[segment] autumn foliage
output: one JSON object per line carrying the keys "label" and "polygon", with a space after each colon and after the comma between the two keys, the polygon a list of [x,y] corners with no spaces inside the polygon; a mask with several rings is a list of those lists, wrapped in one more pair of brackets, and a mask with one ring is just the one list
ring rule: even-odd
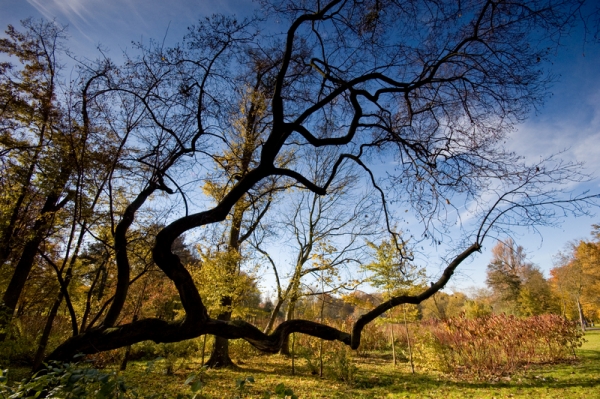
{"label": "autumn foliage", "polygon": [[507,315],[503,313],[472,319],[462,316],[441,321],[433,320],[423,323],[423,330],[419,336],[419,360],[430,366],[434,364],[444,371],[484,378],[496,376],[508,375],[524,367],[534,364],[551,363],[568,360],[574,357],[574,348],[581,346],[584,336],[575,322],[569,321],[557,315],[548,314],[523,318]]}

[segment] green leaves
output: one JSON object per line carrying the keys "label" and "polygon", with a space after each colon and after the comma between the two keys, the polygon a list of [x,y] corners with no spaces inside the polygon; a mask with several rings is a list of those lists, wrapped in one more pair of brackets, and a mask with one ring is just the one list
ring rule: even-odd
{"label": "green leaves", "polygon": [[384,240],[378,245],[368,241],[368,246],[375,251],[373,262],[362,266],[363,270],[369,273],[368,282],[376,288],[383,290],[385,296],[392,296],[404,293],[408,294],[412,290],[422,287],[424,279],[424,270],[418,268],[410,263],[402,252],[407,250],[403,247],[399,249],[390,241]]}
{"label": "green leaves", "polygon": [[198,391],[204,386],[204,384],[201,380],[197,380],[192,383],[191,388],[192,392],[196,393]]}
{"label": "green leaves", "polygon": [[[289,399],[298,399],[298,396],[294,394],[292,389],[290,388],[286,388],[284,384],[282,383],[281,383],[276,386],[274,394],[276,398]],[[265,391],[263,394],[262,398],[265,399],[269,399],[273,398],[273,394],[269,391]]]}
{"label": "green leaves", "polygon": [[127,386],[122,378],[115,373],[105,373],[95,369],[83,368],[77,364],[54,362],[50,362],[46,368],[37,373],[28,380],[24,380],[15,387],[6,386],[6,375],[9,370],[3,370],[0,376],[0,394],[8,394],[10,399],[47,397],[78,399],[94,398],[99,399],[116,399],[135,398],[139,397],[138,393]]}
{"label": "green leaves", "polygon": [[242,399],[247,390],[246,385],[248,383],[254,383],[254,379],[251,375],[247,377],[241,378],[236,380],[236,386],[237,394],[232,398],[235,399]]}
{"label": "green leaves", "polygon": [[[204,395],[201,394],[202,389],[205,387],[204,374],[207,369],[205,365],[198,371],[194,373],[190,374],[184,383],[184,385],[190,385],[190,389],[194,395],[193,394],[192,399],[197,399],[204,398]],[[187,397],[188,396],[178,395],[178,399]]]}

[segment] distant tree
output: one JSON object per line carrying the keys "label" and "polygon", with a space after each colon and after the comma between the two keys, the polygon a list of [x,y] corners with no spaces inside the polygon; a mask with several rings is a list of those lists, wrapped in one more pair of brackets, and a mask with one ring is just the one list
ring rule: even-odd
{"label": "distant tree", "polygon": [[[574,254],[577,263],[580,263],[581,271],[583,279],[582,296],[582,308],[589,318],[599,319],[600,315],[600,240],[596,237],[596,241],[584,241],[579,243]],[[598,229],[596,228],[593,234],[598,238]]]}
{"label": "distant tree", "polygon": [[0,152],[3,160],[0,175],[0,265],[7,278],[7,285],[2,287],[2,298],[0,328],[4,329],[11,319],[18,304],[27,302],[23,295],[36,266],[53,270],[60,290],[52,308],[46,329],[50,328],[54,316],[64,297],[68,308],[74,336],[78,333],[76,316],[67,291],[85,236],[98,219],[94,212],[119,155],[119,142],[113,135],[90,121],[89,114],[99,111],[97,103],[86,108],[84,104],[93,102],[92,88],[111,66],[101,61],[93,74],[82,71],[68,84],[62,77],[62,61],[66,55],[66,29],[55,22],[23,20],[23,33],[9,25],[6,38],[0,39],[0,52],[9,60],[18,59],[20,66],[7,62],[3,64],[0,76],[0,97],[2,113],[0,119]]}
{"label": "distant tree", "polygon": [[[265,329],[265,333],[271,332],[280,309],[285,305],[285,320],[290,320],[294,318],[296,302],[306,295],[325,294],[313,286],[316,279],[325,278],[327,295],[356,287],[356,281],[343,276],[343,269],[350,269],[357,265],[365,255],[365,247],[364,240],[379,233],[379,210],[371,192],[364,193],[357,185],[358,179],[356,168],[347,167],[339,171],[335,181],[331,182],[328,196],[321,196],[308,190],[300,189],[291,194],[282,205],[284,209],[281,213],[281,218],[277,221],[276,234],[283,234],[290,239],[286,244],[292,254],[290,271],[280,262],[275,262],[273,258],[263,247],[262,239],[255,242],[256,249],[267,258],[275,275],[276,301]],[[303,157],[309,161],[307,175],[314,181],[324,185],[329,176],[323,173],[335,160],[338,154],[330,149],[323,149]],[[282,352],[287,354],[287,346],[284,341]]]}
{"label": "distant tree", "polygon": [[[397,243],[383,240],[378,246],[373,243],[367,243],[375,252],[373,261],[367,264],[362,265],[363,270],[368,274],[366,281],[382,293],[384,301],[388,301],[392,298],[402,295],[413,295],[424,290],[425,280],[424,270],[410,263],[406,255],[407,251],[404,247],[398,248]],[[409,347],[410,361],[412,367],[412,350],[407,322],[417,319],[419,310],[418,306],[402,304],[402,309],[391,309],[387,315],[387,321],[390,325],[391,343],[394,366],[396,362],[396,356],[394,342],[394,324],[404,323]]]}
{"label": "distant tree", "polygon": [[540,270],[536,266],[523,270],[522,282],[518,300],[518,310],[520,315],[525,316],[534,316],[549,313],[560,313],[559,301],[551,289],[551,285]]}
{"label": "distant tree", "polygon": [[[217,203],[222,200],[224,195],[239,180],[246,176],[259,161],[259,149],[265,139],[265,131],[270,127],[271,119],[267,111],[267,99],[273,88],[269,73],[272,68],[272,61],[266,58],[255,59],[254,75],[240,89],[240,102],[237,109],[231,109],[232,129],[224,133],[226,147],[216,159],[217,166],[214,171],[208,175],[203,188],[204,192]],[[236,293],[239,288],[239,277],[248,275],[241,273],[243,246],[259,226],[275,197],[277,192],[289,189],[290,184],[285,178],[271,177],[256,185],[245,194],[233,207],[230,213],[230,222],[224,238],[226,249],[214,253],[221,262],[219,271],[213,270],[211,275],[220,277],[219,282],[220,290],[210,290],[211,296],[219,293],[221,304],[217,307],[222,310],[214,316],[219,320],[230,321]],[[212,353],[206,365],[213,368],[233,366],[228,351],[228,340],[224,337],[216,336]],[[292,158],[291,154],[283,154],[276,162],[276,166],[283,167],[289,164]],[[232,285],[227,287],[227,281]]]}
{"label": "distant tree", "polygon": [[421,311],[423,319],[432,319],[430,318],[441,320],[458,316],[465,311],[469,300],[465,294],[460,292],[455,292],[451,294],[448,294],[444,292],[439,292],[420,304]]}
{"label": "distant tree", "polygon": [[492,291],[496,312],[506,312],[524,316],[541,315],[539,314],[558,312],[557,299],[553,294],[549,284],[538,267],[527,261],[524,249],[509,238],[499,242],[492,250],[493,255],[492,260],[488,266],[486,282],[488,286]]}
{"label": "distant tree", "polygon": [[600,315],[600,242],[598,235],[598,227],[594,225],[593,235],[597,241],[582,241],[570,244],[568,252],[559,255],[556,266],[550,271],[551,275],[550,281],[553,290],[559,299],[562,314],[579,320],[581,328],[585,330],[585,321],[589,318],[597,319]]}
{"label": "distant tree", "polygon": [[475,318],[492,314],[493,310],[492,306],[493,300],[493,295],[491,290],[486,287],[472,287],[468,293],[468,299],[465,304],[465,316],[468,318]]}
{"label": "distant tree", "polygon": [[499,241],[492,250],[492,259],[487,268],[486,284],[492,290],[496,303],[498,307],[497,311],[506,311],[514,314],[518,312],[518,301],[522,286],[524,273],[528,269],[530,269],[534,266],[526,261],[526,255],[523,247],[518,245],[510,238],[503,241]]}
{"label": "distant tree", "polygon": [[23,23],[26,30],[23,34],[11,27],[7,31],[8,37],[0,40],[0,53],[4,56],[17,58],[24,68],[18,69],[7,63],[3,65],[0,83],[3,96],[2,113],[2,150],[4,162],[0,239],[0,268],[12,256],[11,277],[3,292],[0,314],[0,326],[2,340],[6,334],[5,330],[12,317],[36,259],[38,248],[53,227],[52,222],[58,213],[73,198],[67,194],[69,181],[75,165],[69,149],[69,140],[80,141],[83,133],[81,129],[71,128],[65,117],[64,103],[59,102],[58,76],[60,67],[57,60],[65,38],[64,28],[51,23],[28,20]]}

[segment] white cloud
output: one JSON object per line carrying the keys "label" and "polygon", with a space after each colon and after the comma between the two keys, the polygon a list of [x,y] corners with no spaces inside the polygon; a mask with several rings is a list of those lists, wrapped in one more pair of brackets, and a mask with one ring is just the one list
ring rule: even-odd
{"label": "white cloud", "polygon": [[600,167],[600,81],[597,77],[597,68],[600,63],[600,46],[589,46],[585,56],[572,48],[564,49],[558,61],[558,71],[561,77],[552,89],[553,95],[548,100],[538,115],[533,117],[523,125],[512,135],[508,144],[509,148],[532,161],[563,151],[561,158],[567,161],[585,162],[587,172],[599,175]]}

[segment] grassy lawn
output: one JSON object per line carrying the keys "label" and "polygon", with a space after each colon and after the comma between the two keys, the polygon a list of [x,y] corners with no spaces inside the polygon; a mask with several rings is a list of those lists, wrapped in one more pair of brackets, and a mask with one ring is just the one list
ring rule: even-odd
{"label": "grassy lawn", "polygon": [[[371,355],[367,357],[357,357],[352,360],[357,368],[353,382],[347,383],[337,380],[332,369],[326,369],[324,378],[312,375],[303,358],[296,361],[296,375],[291,375],[291,361],[278,356],[260,356],[243,361],[239,370],[207,370],[203,378],[206,383],[201,393],[211,398],[232,398],[241,393],[236,388],[236,380],[252,376],[255,382],[247,385],[240,397],[261,398],[265,390],[273,391],[278,384],[283,383],[301,398],[490,398],[558,398],[562,399],[579,398],[600,398],[600,329],[587,332],[585,345],[577,351],[579,360],[568,364],[541,366],[522,371],[517,375],[494,382],[466,381],[429,371],[419,370],[413,375],[405,362],[393,368],[389,355]],[[166,376],[160,363],[156,364],[154,370],[147,374],[145,362],[132,362],[123,375],[129,384],[138,386],[141,392],[161,393],[168,398],[175,397],[177,393],[191,393],[183,383],[189,374],[199,369],[199,363],[190,362],[180,365],[173,376]]]}
{"label": "grassy lawn", "polygon": [[[495,381],[473,381],[417,368],[416,373],[412,374],[407,363],[401,363],[394,367],[391,363],[391,354],[372,354],[353,358],[352,363],[356,368],[352,382],[343,382],[336,378],[336,369],[332,368],[331,361],[324,371],[324,378],[313,375],[305,359],[296,359],[296,375],[291,375],[291,360],[278,355],[249,357],[242,362],[236,359],[239,365],[237,370],[210,370],[202,371],[204,386],[201,392],[204,398],[262,398],[266,390],[273,392],[278,384],[282,383],[301,398],[440,398],[445,399],[474,398],[489,399],[512,398],[555,398],[560,399],[583,398],[600,398],[600,330],[591,330],[586,335],[586,342],[577,352],[578,360],[565,364],[540,366],[522,371],[515,375]],[[147,371],[147,362],[130,362],[127,371],[120,373],[129,386],[137,387],[137,392],[143,395],[156,394],[162,398],[174,398],[179,394],[191,394],[190,386],[183,384],[190,374],[201,370],[199,359],[176,360],[173,375],[165,375],[165,360],[154,362],[152,370]],[[11,369],[12,381],[19,380],[27,375],[27,369]],[[243,392],[236,388],[236,381],[252,376],[255,383],[246,383]]]}

